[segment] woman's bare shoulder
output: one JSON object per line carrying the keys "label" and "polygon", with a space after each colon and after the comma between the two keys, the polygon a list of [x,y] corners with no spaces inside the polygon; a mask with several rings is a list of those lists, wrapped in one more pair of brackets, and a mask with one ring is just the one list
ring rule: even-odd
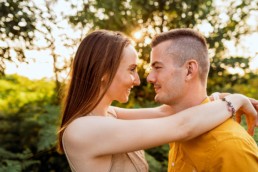
{"label": "woman's bare shoulder", "polygon": [[98,128],[100,129],[101,127],[99,126],[102,121],[103,121],[103,117],[97,116],[85,116],[76,119],[69,124],[65,130],[63,137],[63,138],[69,145],[71,144],[75,145],[74,144],[79,147],[82,144],[85,148],[86,144],[87,143],[91,143],[95,136],[95,132]]}
{"label": "woman's bare shoulder", "polygon": [[[101,123],[105,123],[106,118],[99,116],[86,116],[78,118],[68,125],[68,126],[65,130],[63,137],[63,141],[66,153],[69,158],[71,162],[75,162],[73,166],[77,165],[76,168],[83,171],[87,171],[92,168],[93,169],[100,169],[99,171],[105,171],[101,169],[105,169],[109,166],[110,160],[110,156],[105,156],[105,159],[101,158],[96,158],[99,153],[96,145],[99,141],[99,137],[101,137],[100,130],[104,133],[101,126],[100,127]],[[99,164],[98,168],[96,164]]]}

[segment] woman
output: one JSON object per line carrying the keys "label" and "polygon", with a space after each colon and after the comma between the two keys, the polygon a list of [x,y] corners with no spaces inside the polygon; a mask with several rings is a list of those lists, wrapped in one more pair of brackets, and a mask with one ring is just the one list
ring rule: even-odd
{"label": "woman", "polygon": [[[127,103],[131,88],[140,84],[139,76],[136,70],[137,64],[137,54],[135,50],[128,39],[120,33],[102,30],[91,33],[83,40],[78,49],[73,63],[71,79],[64,106],[61,128],[59,134],[59,145],[60,151],[65,153],[72,170],[78,172],[83,171],[103,171],[118,172],[122,171],[129,172],[139,171],[144,172],[148,171],[148,166],[144,158],[143,152],[138,150],[146,149],[171,142],[189,139],[201,134],[213,128],[221,123],[231,116],[234,110],[244,106],[246,112],[253,114],[256,113],[246,97],[239,95],[230,95],[226,97],[227,101],[232,103],[233,107],[222,101],[217,101],[185,110],[174,115],[161,118],[149,119],[127,120],[116,119],[116,114],[110,105],[115,100]],[[163,115],[163,112],[157,113],[156,117]],[[162,108],[166,113],[166,107]],[[216,110],[221,109],[220,113]],[[194,118],[192,113],[195,113]]]}

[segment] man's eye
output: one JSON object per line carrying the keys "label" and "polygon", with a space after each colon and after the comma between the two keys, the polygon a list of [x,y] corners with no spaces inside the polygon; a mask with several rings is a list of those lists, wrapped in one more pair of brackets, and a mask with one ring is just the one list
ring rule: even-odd
{"label": "man's eye", "polygon": [[162,67],[156,66],[152,68],[156,69],[154,70],[157,70],[161,68]]}

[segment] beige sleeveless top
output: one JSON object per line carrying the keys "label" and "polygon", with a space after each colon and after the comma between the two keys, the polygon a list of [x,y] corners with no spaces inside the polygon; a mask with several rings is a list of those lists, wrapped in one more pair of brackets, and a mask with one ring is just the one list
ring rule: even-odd
{"label": "beige sleeveless top", "polygon": [[148,165],[145,159],[144,152],[145,151],[136,151],[134,152],[127,153],[112,155],[112,157],[111,166],[109,172],[148,172]]}
{"label": "beige sleeveless top", "polygon": [[[144,151],[142,150],[133,152],[117,154],[112,155],[111,163],[110,166],[109,170],[106,171],[108,172],[148,172],[149,166],[148,168],[148,164],[145,158]],[[68,162],[72,171],[72,172],[76,172],[75,168],[71,162],[66,152],[64,142],[62,139],[64,151],[66,155]],[[114,114],[112,113],[108,113],[111,114],[108,116],[116,118],[118,117]],[[94,115],[92,114],[88,114],[92,116]]]}

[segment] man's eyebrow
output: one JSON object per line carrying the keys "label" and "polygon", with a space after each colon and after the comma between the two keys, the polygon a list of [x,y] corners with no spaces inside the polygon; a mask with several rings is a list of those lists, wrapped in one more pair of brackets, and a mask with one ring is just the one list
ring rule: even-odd
{"label": "man's eyebrow", "polygon": [[156,65],[162,65],[162,63],[158,61],[156,61],[151,64],[152,67]]}

